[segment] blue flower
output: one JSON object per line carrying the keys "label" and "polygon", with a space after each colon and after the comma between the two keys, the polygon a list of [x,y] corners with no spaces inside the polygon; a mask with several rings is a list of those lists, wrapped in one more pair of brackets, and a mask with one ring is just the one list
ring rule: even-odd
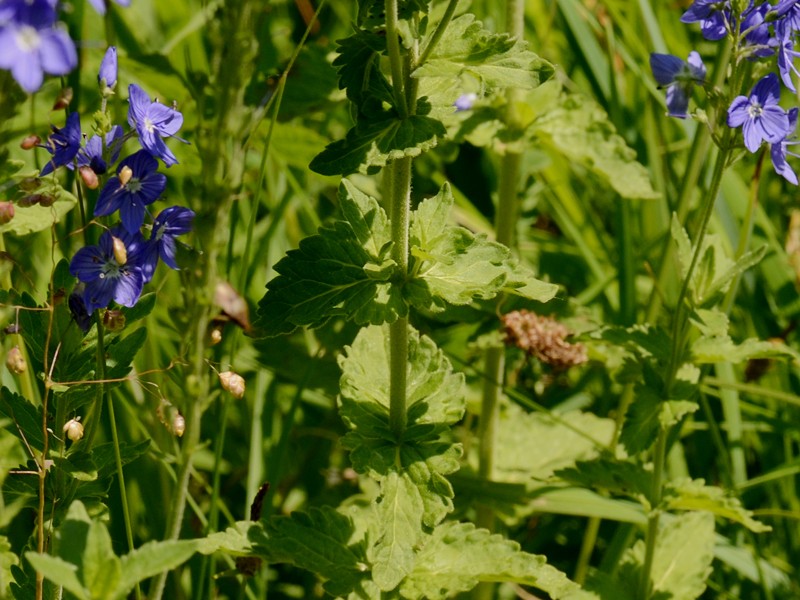
{"label": "blue flower", "polygon": [[766,16],[771,6],[765,3],[756,7],[750,6],[745,12],[740,27],[740,31],[744,33],[745,41],[751,48],[750,55],[757,57],[765,57],[773,54],[772,46],[774,43],[771,38],[768,24],[766,22]]}
{"label": "blue flower", "polygon": [[465,93],[458,97],[454,103],[457,112],[466,111],[472,109],[474,104],[477,99],[477,94],[473,93]]}
{"label": "blue flower", "polygon": [[724,38],[727,34],[730,28],[730,21],[731,17],[730,4],[729,0],[695,0],[686,12],[682,15],[681,20],[684,23],[700,22],[702,35],[705,39],[715,41]]}
{"label": "blue flower", "polygon": [[162,137],[173,137],[181,127],[183,122],[183,117],[180,112],[156,102],[152,102],[142,88],[132,83],[129,87],[129,106],[128,121],[131,126],[136,128],[142,147],[155,157],[161,158],[167,167],[178,163],[177,159],[164,142]]}
{"label": "blue flower", "polygon": [[735,98],[728,110],[727,124],[731,127],[743,127],[744,144],[750,152],[755,152],[763,141],[775,143],[783,139],[789,131],[789,120],[785,111],[778,104],[780,92],[780,85],[775,74],[771,73],[760,80],[754,87],[749,96],[739,96]]}
{"label": "blue flower", "polygon": [[78,112],[72,112],[67,118],[65,126],[61,129],[51,126],[52,132],[47,142],[43,147],[53,155],[52,159],[41,169],[40,176],[46,175],[52,172],[55,168],[65,165],[70,165],[80,149],[81,143],[81,139],[80,118]]}
{"label": "blue flower", "polygon": [[686,62],[674,55],[651,53],[650,58],[651,69],[657,83],[663,87],[667,87],[666,102],[669,116],[686,119],[690,93],[694,84],[703,84],[706,74],[706,68],[700,56],[696,51],[691,51]]}
{"label": "blue flower", "polygon": [[798,108],[793,108],[788,111],[789,129],[785,137],[778,142],[771,144],[770,151],[771,161],[776,172],[794,185],[798,185],[798,180],[797,176],[786,160],[787,154],[796,157],[800,157],[800,155],[788,151],[788,147],[800,143],[793,139],[796,130],[798,114]]}
{"label": "blue flower", "polygon": [[144,221],[145,207],[155,201],[165,189],[167,180],[166,175],[156,172],[159,164],[147,151],[142,150],[122,160],[117,169],[117,175],[110,178],[102,190],[94,211],[94,216],[108,216],[119,209],[123,227],[130,233],[138,232]]}
{"label": "blue flower", "polygon": [[[90,3],[97,12],[101,15],[105,15],[106,11],[107,0],[89,0]],[[116,4],[125,7],[129,6],[131,0],[114,0]]]}
{"label": "blue flower", "polygon": [[56,25],[55,2],[50,0],[13,0],[5,2],[0,13],[0,68],[10,70],[14,78],[26,92],[33,93],[41,87],[45,73],[53,75],[66,75],[77,65],[77,55],[75,47],[66,30]]}
{"label": "blue flower", "polygon": [[195,213],[188,208],[177,206],[173,206],[163,210],[156,218],[154,222],[150,239],[145,244],[142,261],[142,268],[146,282],[151,280],[159,258],[172,269],[178,270],[179,268],[176,262],[176,236],[188,233],[191,229]]}
{"label": "blue flower", "polygon": [[[131,307],[135,305],[141,294],[144,282],[140,261],[141,257],[142,237],[139,233],[131,234],[119,227],[113,230],[104,232],[100,238],[98,245],[84,247],[77,252],[70,263],[70,273],[85,284],[82,296],[87,312],[92,313],[95,309],[107,307],[112,300],[123,306]],[[115,238],[121,242],[122,249],[119,243],[115,246]]]}
{"label": "blue flower", "polygon": [[115,46],[110,46],[107,50],[101,63],[98,75],[98,82],[103,89],[112,88],[116,85],[117,79],[118,64],[117,57],[117,50]]}
{"label": "blue flower", "polygon": [[[80,149],[77,155],[77,162],[79,167],[84,166],[88,166],[97,174],[104,174],[107,170],[108,166],[103,155],[104,151],[103,144],[100,137],[95,134],[85,143],[85,147]],[[123,139],[123,131],[121,126],[115,124],[105,137],[105,146],[109,151],[108,157],[111,163],[115,163],[119,156],[121,150]],[[67,167],[72,168],[71,164]]]}
{"label": "blue flower", "polygon": [[793,64],[794,58],[800,54],[799,52],[794,49],[794,42],[792,32],[786,24],[779,22],[776,26],[776,43],[779,47],[777,60],[780,76],[785,86],[792,91],[796,91],[794,83],[792,79],[792,72],[800,76],[800,72]]}

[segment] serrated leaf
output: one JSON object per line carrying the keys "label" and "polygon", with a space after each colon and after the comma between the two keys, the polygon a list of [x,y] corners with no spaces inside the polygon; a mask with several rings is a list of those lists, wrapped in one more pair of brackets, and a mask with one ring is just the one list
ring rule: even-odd
{"label": "serrated leaf", "polygon": [[67,590],[81,600],[92,600],[91,596],[81,583],[77,576],[78,567],[75,565],[60,558],[45,554],[40,554],[33,552],[26,552],[25,557],[38,572],[51,581]]}
{"label": "serrated leaf", "polygon": [[498,34],[488,31],[471,13],[453,19],[429,59],[412,73],[412,77],[442,77],[455,79],[471,77],[479,80],[482,87],[489,91],[502,88],[533,89],[551,77],[554,71],[552,65],[525,48],[526,44],[505,33]]}
{"label": "serrated leaf", "polygon": [[373,580],[382,591],[393,590],[413,568],[415,557],[414,549],[423,535],[421,518],[423,513],[423,505],[422,498],[417,488],[407,475],[401,475],[396,472],[390,472],[381,482],[381,494],[375,504],[376,520],[380,525],[378,538],[369,550],[367,556],[371,563]]}
{"label": "serrated leaf", "polygon": [[32,449],[41,451],[43,445],[41,409],[36,407],[22,396],[15,393],[4,386],[0,390],[0,416],[4,416],[9,420],[4,426],[23,443],[29,445]]}
{"label": "serrated leaf", "polygon": [[358,588],[368,569],[357,549],[359,541],[352,539],[355,528],[349,517],[329,507],[313,508],[307,512],[294,512],[290,517],[280,516],[271,518],[266,524],[268,540],[263,547],[259,546],[256,550],[262,558],[272,563],[289,563],[317,574],[326,581],[325,588],[331,595],[340,596]]}
{"label": "serrated leaf", "polygon": [[573,162],[582,165],[600,177],[623,198],[640,199],[656,199],[660,197],[651,184],[649,175],[645,167],[637,161],[635,152],[617,132],[605,111],[591,99],[576,94],[562,95],[561,100],[549,110],[537,118],[531,126],[530,131],[548,146]]}
{"label": "serrated leaf", "polygon": [[748,338],[738,345],[730,337],[726,336],[703,336],[692,342],[691,351],[693,361],[698,364],[703,364],[723,362],[740,363],[751,359],[762,358],[788,358],[796,361],[800,360],[800,353],[778,340],[759,340],[755,338]]}
{"label": "serrated leaf", "polygon": [[122,573],[120,560],[114,553],[110,536],[105,526],[100,522],[92,521],[89,526],[84,552],[81,558],[79,573],[82,581],[90,593],[90,597],[94,599],[115,598]]}
{"label": "serrated leaf", "polygon": [[431,535],[427,536],[419,553],[413,570],[401,584],[400,591],[403,597],[437,600],[455,597],[458,593],[470,590],[481,581],[510,582],[533,586],[548,593],[553,599],[564,598],[570,593],[578,590],[578,586],[572,582],[561,572],[547,564],[544,557],[522,552],[518,544],[483,529],[478,529],[471,523],[446,522],[435,529]]}
{"label": "serrated leaf", "polygon": [[357,172],[366,174],[386,165],[393,160],[406,157],[415,157],[436,146],[438,138],[444,136],[446,131],[442,122],[428,116],[417,114],[403,118],[387,113],[380,117],[372,119],[361,118],[355,126],[349,130],[345,138],[331,143],[311,161],[309,168],[323,176],[346,175]]}
{"label": "serrated leaf", "polygon": [[450,215],[454,201],[449,185],[445,183],[437,195],[422,201],[412,214],[410,227],[411,279],[407,282],[404,292],[410,303],[421,310],[442,310],[445,302],[452,305],[466,305],[476,299],[491,299],[502,291],[511,291],[542,301],[548,301],[556,293],[556,286],[537,281],[530,272],[512,259],[506,247],[450,223]]}
{"label": "serrated leaf", "polygon": [[752,518],[752,512],[744,508],[738,498],[728,495],[722,488],[715,486],[706,486],[704,479],[671,481],[667,486],[664,496],[666,507],[671,510],[707,511],[743,525],[752,531],[758,533],[771,531],[772,528]]}
{"label": "serrated leaf", "polygon": [[449,362],[432,340],[410,329],[407,377],[407,426],[401,439],[396,438],[389,425],[389,356],[387,328],[369,327],[362,330],[340,360],[342,371],[339,400],[340,414],[350,431],[343,439],[343,444],[352,451],[350,458],[354,469],[380,479],[399,469],[417,486],[425,507],[423,521],[428,526],[436,525],[452,508],[452,488],[444,476],[459,469],[460,445],[451,442],[448,426],[460,420],[464,410],[464,380],[462,374],[453,373]]}
{"label": "serrated leaf", "polygon": [[11,221],[0,226],[0,234],[10,233],[18,236],[22,236],[44,230],[61,221],[63,217],[77,205],[77,199],[70,193],[59,187],[53,192],[55,199],[51,206],[47,207],[36,204],[29,206],[16,206],[14,217]]}
{"label": "serrated leaf", "polygon": [[115,590],[115,598],[125,598],[137,583],[158,574],[175,568],[187,561],[198,549],[198,540],[167,540],[165,541],[151,541],[132,551],[121,558],[121,576]]}
{"label": "serrated leaf", "polygon": [[386,40],[385,35],[361,30],[346,38],[338,41],[338,50],[339,55],[333,62],[333,66],[338,68],[339,82],[339,89],[345,89],[348,99],[358,107],[362,106],[366,97],[375,100],[392,104],[394,100],[391,87],[380,69],[380,60],[379,55],[386,51]]}
{"label": "serrated leaf", "polygon": [[647,386],[637,384],[635,388],[634,399],[628,410],[620,437],[620,441],[631,455],[636,454],[649,448],[655,441],[659,431],[660,397],[656,392]]}
{"label": "serrated leaf", "polygon": [[644,504],[652,489],[652,472],[647,470],[643,466],[626,459],[617,459],[610,456],[602,456],[590,461],[579,461],[572,467],[560,469],[555,472],[555,477],[572,484],[579,485],[592,489],[601,489],[614,494],[632,497]]}
{"label": "serrated leaf", "polygon": [[[706,588],[706,580],[712,571],[711,566],[714,556],[714,519],[710,512],[691,512],[682,515],[661,519],[651,572],[652,598],[692,600],[702,595]],[[641,540],[624,556],[619,577],[631,587],[630,582],[638,582],[645,551],[645,543]]]}
{"label": "serrated leaf", "polygon": [[386,214],[375,199],[367,196],[345,179],[340,187],[339,197],[344,219],[319,229],[319,233],[303,240],[297,250],[290,251],[274,268],[280,274],[268,283],[267,292],[259,303],[258,316],[255,326],[269,336],[289,333],[300,326],[319,327],[335,314],[342,314],[359,324],[392,322],[399,316],[406,315],[407,307],[400,296],[399,289],[390,282],[378,280],[368,273],[369,267],[380,270],[387,268],[383,253],[391,238]]}
{"label": "serrated leaf", "polygon": [[[737,260],[732,260],[729,256],[724,242],[720,236],[712,233],[704,236],[700,256],[691,278],[690,291],[693,306],[699,308],[710,308],[720,301],[734,279],[762,260],[768,248],[765,244],[757,249],[746,253]],[[671,224],[671,234],[677,245],[681,276],[686,277],[696,248],[676,217],[673,213]]]}

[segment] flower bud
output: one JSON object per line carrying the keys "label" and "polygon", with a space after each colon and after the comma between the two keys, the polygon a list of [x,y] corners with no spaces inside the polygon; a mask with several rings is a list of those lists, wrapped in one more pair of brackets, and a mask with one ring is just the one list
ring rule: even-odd
{"label": "flower bud", "polygon": [[466,93],[459,96],[454,103],[457,112],[467,111],[471,109],[478,98],[476,93]]}
{"label": "flower bud", "polygon": [[119,172],[118,176],[120,183],[120,187],[124,187],[131,179],[133,174],[132,170],[129,166],[125,165]]}
{"label": "flower bud", "polygon": [[20,144],[20,147],[25,150],[30,150],[36,147],[41,143],[41,138],[37,135],[33,134],[25,137]]}
{"label": "flower bud", "polygon": [[6,359],[6,365],[10,372],[18,375],[24,373],[27,369],[27,364],[22,352],[18,346],[13,346],[8,352]]}
{"label": "flower bud", "polygon": [[245,390],[245,380],[238,374],[231,371],[226,371],[219,374],[219,378],[223,389],[224,389],[232,394],[235,399],[240,399],[244,396]]}
{"label": "flower bud", "polygon": [[84,433],[84,427],[80,422],[79,418],[73,418],[64,425],[63,430],[71,441],[75,442],[79,440],[83,437]]}
{"label": "flower bud", "polygon": [[54,203],[56,199],[55,195],[49,194],[37,194],[38,198],[38,204],[43,207],[51,207]]}
{"label": "flower bud", "polygon": [[20,180],[19,185],[20,189],[26,192],[34,191],[40,187],[41,187],[41,180],[36,177],[27,177]]}
{"label": "flower bud", "polygon": [[107,93],[105,89],[110,89],[115,87],[117,80],[118,63],[117,58],[117,50],[115,46],[110,46],[107,50],[101,63],[98,75],[98,81],[104,93]]}
{"label": "flower bud", "polygon": [[119,238],[112,236],[113,246],[113,251],[114,257],[118,265],[121,266],[125,265],[127,262],[127,251],[124,242]]}
{"label": "flower bud", "polygon": [[176,412],[172,420],[171,427],[172,432],[178,437],[182,437],[185,432],[186,425],[184,416],[177,412]]}
{"label": "flower bud", "polygon": [[222,326],[214,326],[211,330],[209,334],[210,340],[211,345],[215,345],[221,342],[223,337],[222,332]]}
{"label": "flower bud", "polygon": [[87,188],[94,190],[99,187],[99,180],[96,173],[91,167],[84,165],[79,168],[79,173],[83,181]]}
{"label": "flower bud", "polygon": [[0,202],[0,226],[9,222],[13,219],[15,214],[15,210],[14,205],[10,202]]}
{"label": "flower bud", "polygon": [[125,327],[126,321],[125,315],[119,310],[106,310],[103,316],[103,324],[108,331],[115,332],[121,331]]}

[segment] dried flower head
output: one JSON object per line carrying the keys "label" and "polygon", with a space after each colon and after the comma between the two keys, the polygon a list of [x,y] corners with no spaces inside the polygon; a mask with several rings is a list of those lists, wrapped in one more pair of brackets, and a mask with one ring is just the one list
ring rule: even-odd
{"label": "dried flower head", "polygon": [[507,344],[516,346],[542,362],[549,364],[558,369],[563,369],[586,362],[588,359],[586,349],[581,343],[573,344],[564,340],[571,334],[566,327],[551,317],[537,315],[526,310],[508,312],[503,318]]}

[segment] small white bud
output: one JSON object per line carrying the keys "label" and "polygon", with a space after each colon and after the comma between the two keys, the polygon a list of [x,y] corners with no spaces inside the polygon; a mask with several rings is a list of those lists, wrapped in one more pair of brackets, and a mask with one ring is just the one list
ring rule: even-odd
{"label": "small white bud", "polygon": [[64,425],[63,430],[67,435],[70,440],[74,442],[79,440],[83,437],[84,433],[84,427],[80,422],[79,418],[73,418]]}
{"label": "small white bud", "polygon": [[224,389],[232,394],[234,398],[241,399],[245,393],[245,380],[237,373],[230,371],[226,371],[219,374],[219,378],[223,389]]}
{"label": "small white bud", "polygon": [[6,366],[11,372],[18,375],[27,371],[27,363],[19,347],[14,345],[9,351],[6,358]]}

